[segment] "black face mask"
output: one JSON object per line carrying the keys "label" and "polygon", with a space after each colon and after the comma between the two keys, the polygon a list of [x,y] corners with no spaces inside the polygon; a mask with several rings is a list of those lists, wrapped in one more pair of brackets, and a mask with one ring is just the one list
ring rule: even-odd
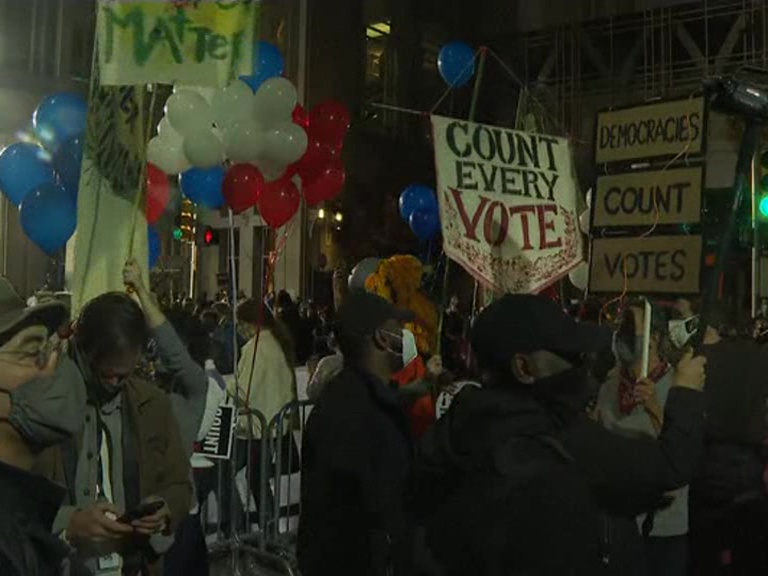
{"label": "black face mask", "polygon": [[550,377],[535,381],[531,386],[531,391],[535,399],[541,404],[554,412],[561,421],[565,423],[569,422],[580,414],[584,413],[589,403],[596,393],[596,382],[590,375],[586,366],[579,366],[567,370]]}

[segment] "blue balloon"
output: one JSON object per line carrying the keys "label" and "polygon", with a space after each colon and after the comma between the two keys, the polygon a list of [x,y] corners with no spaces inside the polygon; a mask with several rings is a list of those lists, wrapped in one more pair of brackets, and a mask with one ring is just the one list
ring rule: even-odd
{"label": "blue balloon", "polygon": [[282,76],[285,69],[285,62],[283,56],[278,47],[271,43],[264,41],[255,42],[253,57],[253,73],[248,76],[241,76],[241,80],[245,81],[255,93],[263,83],[271,78]]}
{"label": "blue balloon", "polygon": [[225,176],[225,171],[222,167],[219,166],[207,169],[199,168],[193,168],[181,174],[180,179],[180,185],[182,193],[191,201],[210,209],[218,209],[224,206],[225,202],[223,194],[223,184]]}
{"label": "blue balloon", "polygon": [[78,192],[81,173],[85,135],[79,135],[67,141],[59,148],[54,157],[53,164],[59,179],[59,182],[76,200]]}
{"label": "blue balloon", "polygon": [[410,228],[420,240],[431,240],[440,230],[440,222],[438,213],[436,211],[422,210],[418,210],[412,213],[409,220]]}
{"label": "blue balloon", "polygon": [[58,93],[44,98],[34,113],[33,120],[34,129],[41,141],[50,149],[55,151],[67,141],[86,132],[88,105],[84,97],[75,93]]}
{"label": "blue balloon", "polygon": [[156,227],[150,225],[147,227],[148,233],[148,242],[149,268],[151,269],[156,266],[160,258],[162,250],[162,241],[159,232]]}
{"label": "blue balloon", "polygon": [[453,87],[460,87],[466,85],[474,75],[476,70],[475,51],[472,47],[463,42],[452,42],[443,46],[439,53],[438,60],[438,68],[441,75],[447,84]]}
{"label": "blue balloon", "polygon": [[402,192],[399,202],[399,207],[401,216],[405,222],[409,222],[412,214],[418,210],[430,211],[436,213],[438,210],[438,205],[435,193],[433,189],[423,185],[411,185]]}
{"label": "blue balloon", "polygon": [[47,183],[41,185],[27,195],[20,206],[20,216],[22,228],[28,237],[44,251],[49,255],[53,255],[66,246],[67,242],[76,230],[77,220],[77,205],[70,195],[62,186],[52,183]]}
{"label": "blue balloon", "polygon": [[4,149],[0,154],[0,189],[16,207],[20,205],[28,193],[44,184],[51,184],[55,182],[55,177],[52,165],[46,158],[47,153],[39,146],[28,143],[15,143]]}

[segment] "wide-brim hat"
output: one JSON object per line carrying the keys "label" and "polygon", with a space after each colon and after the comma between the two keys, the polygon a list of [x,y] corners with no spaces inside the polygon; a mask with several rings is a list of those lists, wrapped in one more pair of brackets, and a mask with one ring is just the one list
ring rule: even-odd
{"label": "wide-brim hat", "polygon": [[57,300],[52,299],[33,306],[27,306],[24,301],[7,278],[0,277],[0,344],[5,343],[16,334],[23,329],[31,326],[40,325],[47,327],[50,333],[57,331],[66,321],[69,316],[69,311],[65,304]]}

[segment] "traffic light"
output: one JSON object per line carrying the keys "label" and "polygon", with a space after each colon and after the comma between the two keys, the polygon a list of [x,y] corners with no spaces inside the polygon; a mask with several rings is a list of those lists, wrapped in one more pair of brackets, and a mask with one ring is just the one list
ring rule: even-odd
{"label": "traffic light", "polygon": [[760,158],[760,171],[759,190],[756,191],[757,197],[757,212],[756,216],[757,220],[765,222],[768,221],[768,149],[764,149],[761,153]]}
{"label": "traffic light", "polygon": [[183,233],[181,228],[182,224],[182,218],[180,214],[174,218],[174,222],[173,235],[174,240],[179,241],[183,239]]}
{"label": "traffic light", "polygon": [[219,231],[207,225],[203,233],[203,242],[204,246],[214,246],[219,244],[220,238]]}

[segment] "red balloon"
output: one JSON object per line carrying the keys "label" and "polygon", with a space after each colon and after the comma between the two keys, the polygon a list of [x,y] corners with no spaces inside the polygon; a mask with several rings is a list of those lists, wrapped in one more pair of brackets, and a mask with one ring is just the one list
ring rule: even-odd
{"label": "red balloon", "polygon": [[302,127],[306,130],[309,126],[309,117],[305,108],[301,105],[297,104],[292,114],[292,119],[294,123]]}
{"label": "red balloon", "polygon": [[301,201],[301,196],[295,184],[290,180],[283,178],[266,184],[258,203],[258,207],[262,218],[267,225],[275,229],[282,227],[298,212]]}
{"label": "red balloon", "polygon": [[151,163],[148,163],[146,177],[147,194],[146,199],[146,219],[149,224],[154,224],[159,220],[165,211],[170,200],[170,183],[168,175]]}
{"label": "red balloon", "polygon": [[235,214],[241,213],[256,205],[265,189],[265,182],[263,176],[258,168],[250,164],[235,164],[228,170],[223,183],[223,193],[227,204]]}
{"label": "red balloon", "polygon": [[340,150],[336,147],[310,136],[308,144],[307,150],[302,158],[296,165],[296,171],[301,176],[303,181],[307,182],[315,179],[332,163],[340,161]]}
{"label": "red balloon", "polygon": [[319,104],[312,109],[309,116],[310,120],[309,130],[310,136],[335,147],[339,149],[343,146],[343,142],[349,130],[351,122],[350,113],[346,105],[338,101],[330,100]]}
{"label": "red balloon", "polygon": [[309,206],[314,206],[326,201],[336,198],[342,190],[346,179],[346,174],[342,162],[334,161],[314,179],[304,184],[303,189],[305,199]]}

